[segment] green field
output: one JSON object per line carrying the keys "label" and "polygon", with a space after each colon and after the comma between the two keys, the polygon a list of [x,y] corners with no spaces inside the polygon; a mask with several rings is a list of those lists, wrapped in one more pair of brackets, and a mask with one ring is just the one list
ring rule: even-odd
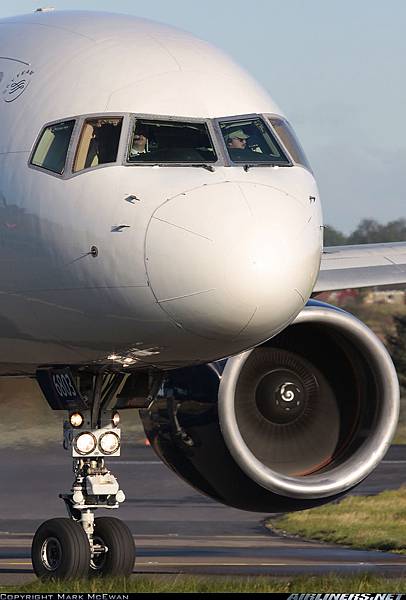
{"label": "green field", "polygon": [[275,578],[262,576],[251,578],[236,576],[232,578],[228,577],[196,577],[180,575],[166,576],[134,576],[128,580],[115,579],[46,583],[37,581],[24,586],[16,586],[0,587],[0,592],[38,593],[54,592],[77,593],[124,593],[128,592],[141,593],[267,593],[275,592],[288,593],[316,592],[320,593],[327,592],[357,593],[374,592],[399,593],[406,592],[406,580],[398,578],[388,579],[369,576],[351,577],[339,577],[335,576],[313,577]]}
{"label": "green field", "polygon": [[361,549],[373,549],[406,554],[406,486],[394,491],[386,491],[374,496],[363,497],[350,496],[339,502],[333,503],[314,509],[287,514],[275,520],[271,519],[267,525],[273,530],[310,539],[341,544]]}

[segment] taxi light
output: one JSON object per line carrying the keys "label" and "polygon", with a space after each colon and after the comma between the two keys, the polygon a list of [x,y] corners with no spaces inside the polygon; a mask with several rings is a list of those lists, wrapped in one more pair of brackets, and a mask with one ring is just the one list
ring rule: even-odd
{"label": "taxi light", "polygon": [[75,438],[74,443],[75,450],[79,453],[77,454],[86,455],[91,453],[95,450],[97,443],[95,436],[89,432],[85,432],[80,434]]}
{"label": "taxi light", "polygon": [[117,427],[120,422],[120,416],[118,412],[117,411],[113,413],[112,418],[112,422],[115,427]]}
{"label": "taxi light", "polygon": [[99,439],[99,447],[101,451],[105,454],[112,454],[119,450],[120,444],[120,439],[118,435],[114,432],[105,432]]}
{"label": "taxi light", "polygon": [[69,419],[71,426],[76,428],[80,427],[83,423],[84,422],[84,418],[81,413],[77,412],[70,415]]}

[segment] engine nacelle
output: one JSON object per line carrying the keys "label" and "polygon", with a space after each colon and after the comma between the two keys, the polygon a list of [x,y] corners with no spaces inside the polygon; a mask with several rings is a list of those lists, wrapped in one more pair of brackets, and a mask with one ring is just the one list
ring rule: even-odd
{"label": "engine nacelle", "polygon": [[144,427],[152,446],[163,461],[180,476],[200,491],[221,502],[245,510],[272,512],[306,509],[339,497],[362,481],[380,462],[387,450],[396,428],[399,409],[399,388],[396,372],[388,352],[374,333],[355,317],[337,308],[312,300],[288,328],[265,344],[220,362],[170,371],[166,377],[162,396],[149,411],[142,411]]}

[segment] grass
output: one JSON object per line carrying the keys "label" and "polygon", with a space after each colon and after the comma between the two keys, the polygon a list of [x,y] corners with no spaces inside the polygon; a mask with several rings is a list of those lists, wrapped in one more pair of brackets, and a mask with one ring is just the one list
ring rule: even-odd
{"label": "grass", "polygon": [[267,525],[274,530],[300,536],[309,539],[341,544],[361,549],[373,549],[406,554],[406,486],[394,491],[386,491],[374,496],[364,497],[350,496],[340,502],[327,505],[319,508],[288,514],[276,520],[269,521]]}
{"label": "grass", "polygon": [[406,424],[405,419],[406,407],[405,409],[406,400],[403,398],[401,401],[401,411],[400,420],[396,432],[395,436],[392,443],[402,445],[406,444]]}
{"label": "grass", "polygon": [[0,593],[44,593],[48,592],[91,593],[209,593],[270,593],[274,592],[283,593],[311,593],[340,592],[363,593],[384,591],[388,593],[406,592],[406,580],[398,578],[383,578],[367,575],[355,577],[341,577],[333,575],[318,577],[273,578],[261,576],[253,578],[247,578],[239,576],[234,578],[185,576],[184,575],[160,576],[134,576],[129,579],[101,579],[78,581],[50,582],[44,583],[39,581],[35,581],[23,586],[0,586]]}

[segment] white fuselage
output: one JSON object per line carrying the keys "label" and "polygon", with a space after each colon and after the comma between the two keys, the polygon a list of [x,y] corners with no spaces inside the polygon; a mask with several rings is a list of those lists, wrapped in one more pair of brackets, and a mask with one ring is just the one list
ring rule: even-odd
{"label": "white fuselage", "polygon": [[[168,367],[212,360],[245,350],[275,335],[295,318],[309,298],[318,274],[322,243],[320,199],[312,173],[298,164],[282,168],[215,164],[213,172],[202,167],[137,165],[125,164],[132,114],[210,120],[241,115],[282,115],[270,97],[251,77],[218,50],[182,31],[132,17],[102,14],[54,12],[0,20],[0,349],[1,373],[30,373],[43,364],[78,364],[122,362],[131,368],[149,364]],[[72,163],[83,117],[91,115],[123,116],[123,128],[116,162],[72,174]],[[63,176],[48,173],[29,164],[32,149],[45,123],[77,118]]]}

